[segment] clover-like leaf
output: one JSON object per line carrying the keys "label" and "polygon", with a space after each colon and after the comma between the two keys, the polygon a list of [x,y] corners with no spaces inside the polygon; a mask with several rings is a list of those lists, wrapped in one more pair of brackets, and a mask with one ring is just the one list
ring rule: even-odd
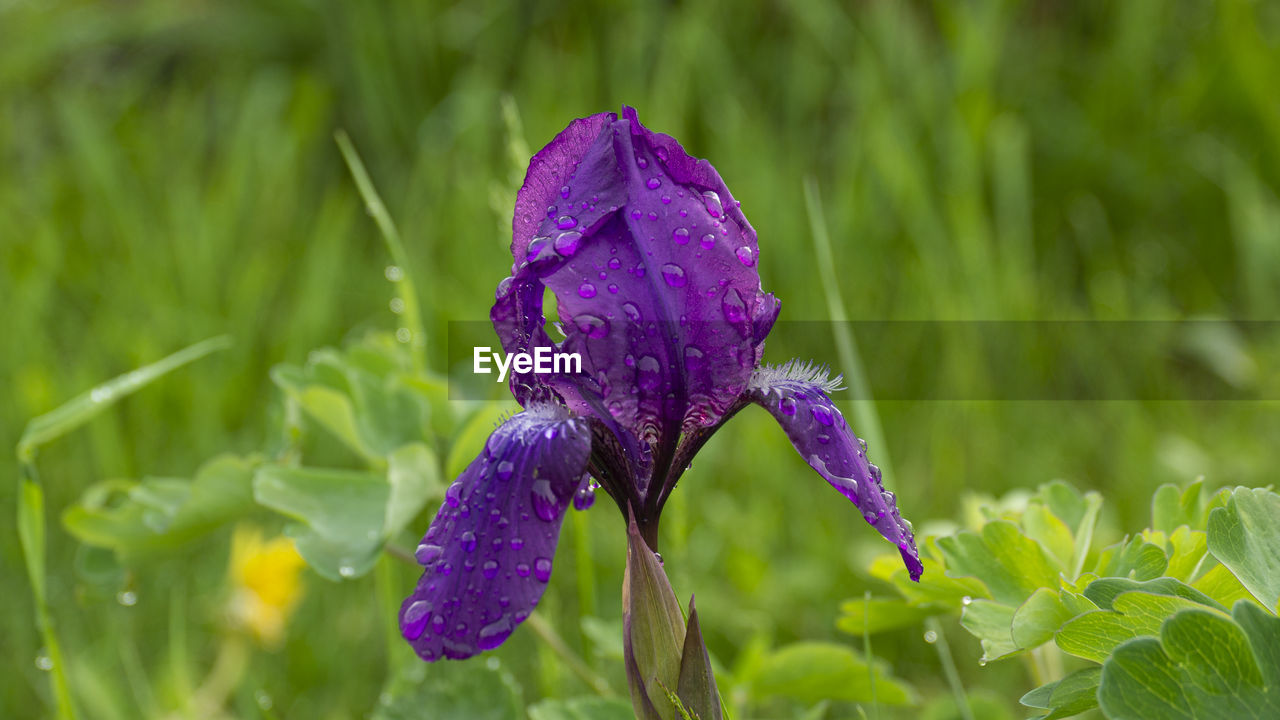
{"label": "clover-like leaf", "polygon": [[1259,720],[1280,716],[1280,621],[1247,600],[1236,604],[1231,616],[1199,607],[1180,611],[1164,622],[1157,637],[1138,637],[1119,646],[1103,665],[1098,697],[1103,711],[1113,720],[1146,720],[1150,718],[1232,718],[1236,720]]}
{"label": "clover-like leaf", "polygon": [[886,705],[906,705],[915,703],[916,694],[910,685],[893,677],[882,662],[868,662],[861,654],[843,645],[815,642],[804,642],[781,647],[764,658],[751,684],[753,694],[759,698],[777,696],[792,698],[803,703],[814,703],[824,700],[839,700],[855,702],[871,702],[873,695],[877,702]]}
{"label": "clover-like leaf", "polygon": [[1280,495],[1265,489],[1237,488],[1231,495],[1225,508],[1215,508],[1209,516],[1207,533],[1209,549],[1240,581],[1263,606],[1274,612],[1280,602]]}
{"label": "clover-like leaf", "polygon": [[114,550],[121,556],[136,556],[175,548],[248,512],[253,506],[251,480],[257,460],[225,455],[206,462],[190,481],[176,478],[149,478],[137,483],[122,481],[106,481],[89,487],[78,502],[63,511],[63,522],[68,531],[82,542]]}
{"label": "clover-like leaf", "polygon": [[1049,711],[1046,714],[1038,716],[1035,720],[1057,720],[1075,715],[1097,706],[1098,702],[1096,695],[1102,671],[1101,667],[1094,666],[1077,671],[1068,675],[1061,680],[1043,685],[1029,692],[1021,698],[1020,702],[1025,706]]}
{"label": "clover-like leaf", "polygon": [[1116,596],[1111,605],[1112,609],[1084,613],[1065,624],[1055,636],[1056,643],[1063,651],[1081,658],[1101,663],[1122,643],[1137,637],[1158,635],[1162,624],[1168,617],[1181,610],[1194,609],[1226,615],[1222,612],[1183,597],[1140,591],[1127,591]]}

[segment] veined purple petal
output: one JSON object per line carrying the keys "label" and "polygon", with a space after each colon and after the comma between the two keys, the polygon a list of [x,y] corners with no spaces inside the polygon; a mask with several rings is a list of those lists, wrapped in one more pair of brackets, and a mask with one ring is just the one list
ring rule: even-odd
{"label": "veined purple petal", "polygon": [[586,419],[569,417],[565,407],[536,405],[504,422],[488,439],[485,449],[456,480],[415,554],[425,570],[413,594],[401,605],[400,631],[424,660],[465,658],[500,645],[536,606],[548,581],[563,516],[581,482],[591,447],[591,433]]}
{"label": "veined purple petal", "polygon": [[[575,412],[598,414],[600,407],[626,431],[648,442],[673,439],[683,430],[714,425],[745,388],[766,332],[776,314],[776,301],[762,292],[755,260],[758,252],[755,234],[721,178],[707,161],[690,157],[673,138],[643,128],[632,109],[624,108],[624,118],[594,116],[574,123],[536,157],[518,203],[513,252],[517,267],[510,281],[504,281],[491,316],[507,352],[526,351],[541,345],[582,354],[584,374],[578,377],[514,377],[511,382],[518,399],[539,396],[539,386],[555,391]],[[557,346],[544,334],[541,301],[544,284],[554,292],[567,338]],[[563,232],[575,233],[570,242],[555,242]]]}
{"label": "veined purple petal", "polygon": [[884,489],[879,469],[870,463],[863,446],[826,392],[835,384],[827,380],[825,370],[789,363],[779,368],[761,368],[753,378],[747,394],[750,400],[764,407],[777,419],[799,453],[828,482],[857,506],[866,521],[898,548],[912,579],[917,579],[923,570],[910,526],[899,515],[894,494]]}

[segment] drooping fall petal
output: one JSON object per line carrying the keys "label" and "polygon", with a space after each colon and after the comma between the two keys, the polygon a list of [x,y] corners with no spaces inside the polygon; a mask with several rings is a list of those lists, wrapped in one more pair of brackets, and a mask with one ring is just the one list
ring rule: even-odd
{"label": "drooping fall petal", "polygon": [[421,658],[430,661],[445,657],[459,659],[499,646],[536,606],[550,577],[563,516],[582,479],[591,445],[591,433],[585,419],[569,417],[563,407],[538,405],[510,418],[492,433],[483,451],[448,489],[445,500],[415,554],[425,570],[415,590],[400,608],[400,628]]}
{"label": "drooping fall petal", "polygon": [[910,527],[899,515],[894,494],[884,489],[879,469],[868,461],[865,448],[827,394],[833,383],[827,380],[825,370],[789,363],[779,368],[762,368],[753,378],[749,394],[751,400],[768,410],[782,426],[795,448],[814,470],[857,506],[865,520],[890,542],[897,546],[912,579],[918,579],[923,569]]}

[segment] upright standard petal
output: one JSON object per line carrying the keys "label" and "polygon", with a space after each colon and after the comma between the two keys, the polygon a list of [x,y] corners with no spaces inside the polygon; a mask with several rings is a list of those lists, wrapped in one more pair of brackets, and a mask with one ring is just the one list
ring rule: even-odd
{"label": "upright standard petal", "polygon": [[897,546],[912,579],[918,579],[923,569],[910,527],[899,515],[894,494],[884,489],[879,469],[868,461],[863,443],[853,433],[827,394],[839,383],[828,380],[825,369],[793,362],[781,366],[760,368],[753,377],[747,395],[750,400],[764,407],[777,419],[797,450],[818,473],[860,509],[865,520],[889,541]]}
{"label": "upright standard petal", "polygon": [[585,419],[570,417],[562,406],[535,405],[507,420],[490,435],[485,449],[447,490],[444,502],[415,554],[425,569],[413,594],[401,605],[400,631],[424,660],[431,661],[444,657],[459,659],[499,646],[536,606],[551,575],[553,557],[564,513],[581,483],[591,447],[591,431]]}
{"label": "upright standard petal", "polygon": [[[776,313],[776,303],[760,289],[755,233],[711,164],[689,156],[673,138],[642,127],[633,109],[624,108],[624,116],[601,124],[596,116],[576,122],[540,153],[519,196],[513,248],[516,272],[501,284],[491,317],[508,353],[552,343],[543,330],[542,290],[545,285],[555,294],[565,340],[553,348],[582,355],[585,373],[577,377],[513,377],[517,398],[536,397],[539,384],[553,389],[577,412],[599,414],[600,408],[629,432],[651,444],[673,443],[682,431],[714,425],[746,388],[763,336]],[[599,133],[588,142],[586,135],[599,124]],[[528,231],[535,211],[537,230]],[[548,187],[564,183],[548,197]]]}

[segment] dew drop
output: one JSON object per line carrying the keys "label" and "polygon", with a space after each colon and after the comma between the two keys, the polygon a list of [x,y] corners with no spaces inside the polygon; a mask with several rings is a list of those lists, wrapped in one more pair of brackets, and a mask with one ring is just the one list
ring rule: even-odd
{"label": "dew drop", "polygon": [[131,607],[137,604],[137,598],[138,600],[136,592],[129,590],[118,592],[116,598],[119,604],[126,607]]}
{"label": "dew drop", "polygon": [[648,165],[647,159],[642,157],[638,157],[636,162],[638,169],[647,169]]}
{"label": "dew drop", "polygon": [[445,620],[439,613],[433,615],[430,621],[430,625],[433,632],[437,635],[442,635],[445,628]]}
{"label": "dew drop", "polygon": [[510,617],[504,615],[502,618],[481,628],[477,637],[477,643],[480,650],[491,650],[498,647],[511,633],[513,629]]}
{"label": "dew drop", "polygon": [[405,344],[409,343],[412,338],[412,333],[408,328],[402,327],[397,330],[395,335],[398,342]]}
{"label": "dew drop", "polygon": [[559,234],[554,241],[554,249],[560,254],[566,257],[574,255],[580,247],[582,239],[582,233],[575,230],[571,230]]}
{"label": "dew drop", "polygon": [[425,565],[435,560],[442,554],[443,550],[440,546],[432,544],[424,543],[419,545],[415,551],[415,557],[419,564]]}
{"label": "dew drop", "polygon": [[746,320],[746,311],[745,304],[739,292],[736,288],[730,288],[726,293],[722,301],[722,310],[725,317],[728,322],[735,325],[742,323]]}
{"label": "dew drop", "polygon": [[797,405],[795,399],[789,396],[785,396],[778,401],[778,409],[783,415],[792,416],[795,414]]}
{"label": "dew drop", "polygon": [[708,213],[714,218],[718,218],[722,216],[723,212],[723,207],[720,199],[717,193],[713,191],[707,191],[702,194],[704,204]]}
{"label": "dew drop", "polygon": [[752,267],[755,263],[755,252],[749,247],[743,246],[736,249],[735,254],[741,263],[741,264],[747,267]]}
{"label": "dew drop", "polygon": [[511,549],[517,551],[524,547],[524,539],[517,537],[513,537],[509,543]]}
{"label": "dew drop", "polygon": [[552,561],[544,557],[535,558],[533,569],[535,577],[540,581],[545,583],[550,579],[552,568]]}
{"label": "dew drop", "polygon": [[47,652],[42,649],[37,655],[35,659],[35,665],[39,670],[47,672],[52,670],[54,666],[51,656]]}
{"label": "dew drop", "polygon": [[402,632],[405,638],[411,641],[421,636],[426,627],[432,608],[432,603],[420,600],[413,603],[406,609],[403,615],[401,624]]}
{"label": "dew drop", "polygon": [[661,186],[661,180],[657,177],[651,177],[646,183],[646,187],[651,190],[655,190]]}
{"label": "dew drop", "polygon": [[531,498],[535,514],[542,520],[548,522],[555,520],[560,513],[556,497],[548,480],[544,478],[534,482],[531,489]]}
{"label": "dew drop", "polygon": [[595,286],[589,282],[585,282],[578,288],[578,295],[583,298],[587,299],[595,297],[597,293]]}
{"label": "dew drop", "polygon": [[550,236],[540,236],[532,239],[527,248],[526,255],[526,260],[533,263],[553,242]]}
{"label": "dew drop", "polygon": [[512,462],[508,460],[504,460],[497,463],[496,473],[497,479],[501,481],[507,481],[513,476],[514,466]]}
{"label": "dew drop", "polygon": [[715,236],[711,233],[705,233],[700,240],[700,244],[703,249],[710,249],[714,248],[715,242]]}
{"label": "dew drop", "polygon": [[961,601],[963,606],[967,606],[971,604],[973,600],[972,597],[965,595],[967,596],[963,596]]}
{"label": "dew drop", "polygon": [[660,368],[660,364],[656,357],[647,355],[640,358],[638,363],[639,377],[639,384],[642,389],[651,392],[657,389],[661,383]]}
{"label": "dew drop", "polygon": [[474,551],[477,545],[477,539],[475,533],[469,530],[462,533],[459,541],[461,546],[464,551],[469,553]]}
{"label": "dew drop", "polygon": [[607,286],[607,290],[612,294],[616,294],[620,291],[618,285],[612,283]]}
{"label": "dew drop", "polygon": [[397,282],[403,279],[403,272],[400,267],[393,265],[385,266],[384,273],[385,278],[392,282]]}
{"label": "dew drop", "polygon": [[[583,314],[574,318],[574,323],[579,331],[591,338],[600,338],[604,337],[608,334],[609,326],[607,321],[597,316],[588,314]],[[595,294],[594,287],[591,288],[592,295]]]}
{"label": "dew drop", "polygon": [[356,574],[355,568],[349,565],[341,565],[338,571],[340,576],[344,578],[353,578]]}
{"label": "dew drop", "polygon": [[528,564],[521,562],[515,566],[516,573],[521,577],[527,577],[530,573],[530,568]]}
{"label": "dew drop", "polygon": [[462,485],[458,482],[453,482],[447,489],[445,495],[445,501],[450,507],[457,508],[460,504],[460,498],[462,490]]}
{"label": "dew drop", "polygon": [[680,226],[673,231],[672,236],[675,243],[681,245],[687,245],[690,241],[690,233],[688,229]]}
{"label": "dew drop", "polygon": [[573,505],[576,510],[580,511],[584,511],[588,509],[594,504],[595,498],[595,490],[589,485],[576,491],[573,500]]}
{"label": "dew drop", "polygon": [[498,574],[499,564],[493,560],[486,561],[481,567],[484,578],[493,579]]}
{"label": "dew drop", "polygon": [[828,444],[830,441],[830,436],[826,434],[818,434],[815,439],[821,444]]}
{"label": "dew drop", "polygon": [[687,372],[691,374],[695,374],[700,371],[703,365],[704,352],[696,346],[687,346],[684,351],[685,364]]}
{"label": "dew drop", "polygon": [[929,644],[933,644],[937,642],[938,637],[936,632],[932,630],[927,630],[924,634],[923,638],[925,642]]}
{"label": "dew drop", "polygon": [[684,287],[687,283],[687,279],[685,271],[681,266],[671,263],[664,264],[661,271],[664,279],[669,286],[676,288]]}
{"label": "dew drop", "polygon": [[833,425],[834,419],[830,409],[823,405],[813,405],[810,409],[813,417],[817,422],[825,426],[829,427]]}
{"label": "dew drop", "polygon": [[437,573],[441,575],[447,576],[452,573],[453,568],[451,564],[447,562],[441,562],[437,567]]}
{"label": "dew drop", "polygon": [[623,311],[630,320],[635,323],[639,323],[642,319],[642,315],[637,305],[630,302],[625,302],[622,306]]}
{"label": "dew drop", "polygon": [[621,262],[618,258],[614,257],[610,258],[607,264],[610,269],[616,270],[621,268]]}
{"label": "dew drop", "polygon": [[570,187],[567,185],[565,185],[560,188],[560,195],[563,199],[567,199],[570,193]]}
{"label": "dew drop", "polygon": [[556,227],[561,230],[567,230],[576,227],[578,223],[577,219],[568,215],[562,215],[556,219]]}

